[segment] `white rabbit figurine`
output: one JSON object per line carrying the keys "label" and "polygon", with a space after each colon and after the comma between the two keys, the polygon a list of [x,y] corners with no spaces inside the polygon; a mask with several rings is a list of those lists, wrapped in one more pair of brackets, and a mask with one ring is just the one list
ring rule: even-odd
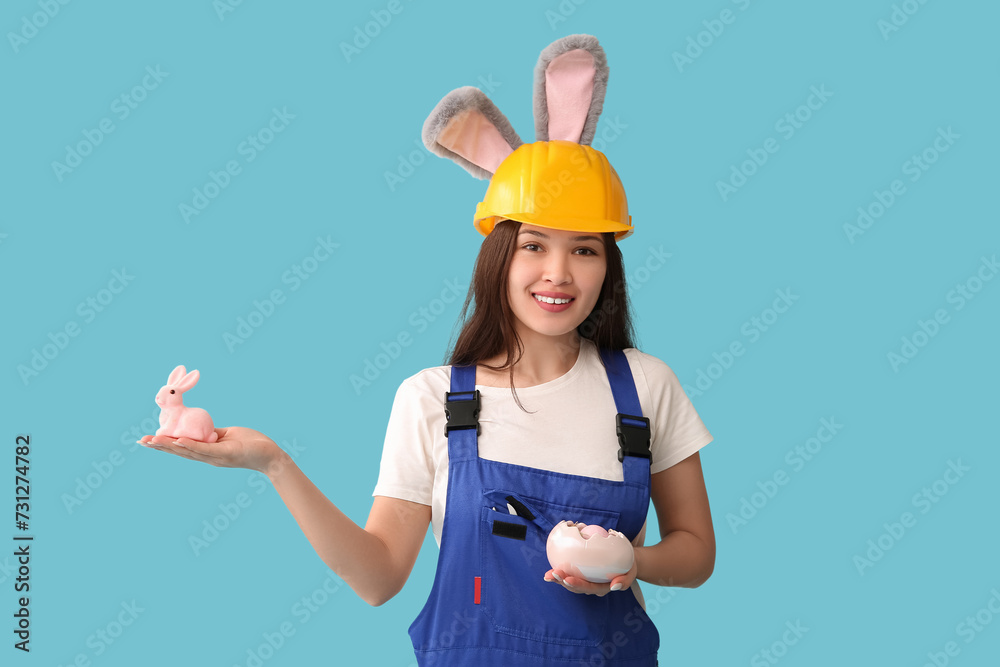
{"label": "white rabbit figurine", "polygon": [[162,408],[159,417],[160,428],[154,434],[177,438],[185,437],[202,442],[216,442],[218,438],[213,422],[208,412],[200,408],[183,406],[182,394],[196,385],[200,377],[198,369],[188,373],[183,365],[179,365],[170,373],[166,385],[159,390],[154,401]]}

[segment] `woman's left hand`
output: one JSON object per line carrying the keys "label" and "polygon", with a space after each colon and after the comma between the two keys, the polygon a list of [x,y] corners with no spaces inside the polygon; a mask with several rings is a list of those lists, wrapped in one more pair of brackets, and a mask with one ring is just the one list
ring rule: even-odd
{"label": "woman's left hand", "polygon": [[564,571],[557,569],[550,569],[544,576],[545,580],[555,583],[559,583],[568,590],[575,593],[596,595],[602,597],[613,590],[627,590],[635,580],[637,575],[637,559],[634,559],[632,567],[627,573],[614,577],[609,583],[596,583],[577,577],[568,575]]}

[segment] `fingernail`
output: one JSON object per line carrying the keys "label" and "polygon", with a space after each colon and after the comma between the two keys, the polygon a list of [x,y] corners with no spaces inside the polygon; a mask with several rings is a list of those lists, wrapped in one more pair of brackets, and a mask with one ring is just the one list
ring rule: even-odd
{"label": "fingernail", "polygon": [[184,444],[176,440],[171,443],[172,444],[178,447],[185,448],[185,446]]}
{"label": "fingernail", "polygon": [[617,583],[613,585],[612,585],[610,589],[612,591],[617,591],[622,589],[622,585],[621,583]]}
{"label": "fingernail", "polygon": [[553,573],[552,577],[553,576],[555,580],[561,583],[562,582],[562,578],[560,578],[557,574]]}

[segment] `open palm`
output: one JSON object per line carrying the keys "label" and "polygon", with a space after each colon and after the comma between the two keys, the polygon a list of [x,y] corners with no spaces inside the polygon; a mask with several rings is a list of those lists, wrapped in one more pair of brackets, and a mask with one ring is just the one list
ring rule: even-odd
{"label": "open palm", "polygon": [[264,472],[278,461],[282,451],[278,445],[265,435],[252,429],[241,427],[225,427],[214,429],[218,436],[218,441],[211,443],[193,440],[185,437],[177,438],[160,435],[146,435],[137,441],[144,446],[190,459],[204,462],[217,467],[244,468]]}

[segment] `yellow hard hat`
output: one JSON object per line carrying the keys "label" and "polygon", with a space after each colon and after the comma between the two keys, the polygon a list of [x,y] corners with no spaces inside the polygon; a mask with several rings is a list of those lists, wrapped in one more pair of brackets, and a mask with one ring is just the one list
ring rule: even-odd
{"label": "yellow hard hat", "polygon": [[604,154],[590,146],[603,106],[609,70],[604,52],[594,36],[578,34],[558,39],[543,50],[535,67],[533,103],[537,141],[525,145],[504,115],[481,90],[468,86],[453,90],[440,101],[425,121],[422,133],[424,143],[431,152],[451,160],[479,179],[491,179],[484,200],[477,205],[473,226],[486,237],[500,219],[510,219],[547,228],[589,232],[613,232],[616,242],[631,235],[633,227],[622,182]]}
{"label": "yellow hard hat", "polygon": [[500,219],[510,219],[547,228],[588,232],[614,232],[616,241],[626,238],[633,230],[624,189],[617,174],[603,153],[589,146],[563,140],[553,140],[523,144],[506,157],[495,171],[483,200],[477,206],[474,221],[475,228],[486,237]]}

